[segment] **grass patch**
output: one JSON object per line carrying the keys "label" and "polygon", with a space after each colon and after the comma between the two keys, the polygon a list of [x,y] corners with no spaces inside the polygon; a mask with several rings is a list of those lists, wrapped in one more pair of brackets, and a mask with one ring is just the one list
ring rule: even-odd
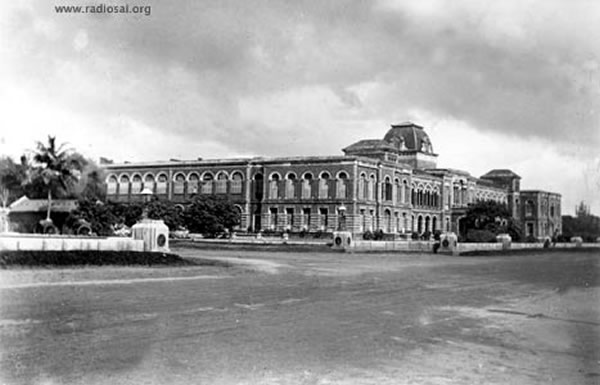
{"label": "grass patch", "polygon": [[118,251],[101,251],[93,250],[71,251],[30,251],[23,250],[19,251],[0,251],[0,268],[5,269],[11,267],[31,267],[74,266],[102,266],[109,265],[132,266],[213,266],[227,267],[230,265],[224,262],[212,260],[195,258],[194,260],[185,259],[175,254],[158,252]]}

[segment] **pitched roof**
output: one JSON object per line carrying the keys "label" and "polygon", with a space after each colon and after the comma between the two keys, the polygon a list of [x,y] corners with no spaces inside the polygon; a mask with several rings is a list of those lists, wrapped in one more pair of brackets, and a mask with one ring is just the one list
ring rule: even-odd
{"label": "pitched roof", "polygon": [[386,142],[380,139],[367,139],[358,141],[343,149],[344,152],[352,152],[364,150],[384,150],[382,149],[391,150],[395,150],[393,146]]}

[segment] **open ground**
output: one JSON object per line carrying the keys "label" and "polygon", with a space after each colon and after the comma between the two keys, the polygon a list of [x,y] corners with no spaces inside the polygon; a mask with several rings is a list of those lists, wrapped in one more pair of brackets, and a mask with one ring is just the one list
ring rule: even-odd
{"label": "open ground", "polygon": [[173,250],[183,256],[221,259],[230,262],[232,266],[63,268],[59,269],[15,269],[0,271],[0,384],[458,384],[600,384],[600,300],[598,251],[553,253],[533,252],[528,255],[471,258],[418,254],[346,254],[342,253],[220,250],[200,250],[186,247]]}

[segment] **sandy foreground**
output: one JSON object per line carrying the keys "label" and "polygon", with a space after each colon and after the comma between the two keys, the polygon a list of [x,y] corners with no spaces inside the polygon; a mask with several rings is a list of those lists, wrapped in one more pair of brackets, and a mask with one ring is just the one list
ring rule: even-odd
{"label": "sandy foreground", "polygon": [[222,250],[177,249],[180,256],[222,259],[231,263],[232,267],[194,267],[172,268],[112,267],[62,269],[0,270],[0,384],[443,384],[600,384],[600,318],[599,255],[592,253],[534,254],[526,256],[476,258],[398,254],[295,253]]}

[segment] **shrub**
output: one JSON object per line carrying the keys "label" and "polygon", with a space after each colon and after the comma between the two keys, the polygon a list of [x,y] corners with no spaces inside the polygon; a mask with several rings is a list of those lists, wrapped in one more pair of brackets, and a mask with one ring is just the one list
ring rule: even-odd
{"label": "shrub", "polygon": [[369,230],[368,230],[363,233],[363,239],[366,240],[373,240],[374,238],[374,233]]}
{"label": "shrub", "polygon": [[537,238],[531,235],[530,235],[526,237],[525,241],[528,243],[536,243],[538,242]]}
{"label": "shrub", "polygon": [[183,259],[174,254],[155,252],[115,251],[78,250],[76,251],[6,251],[0,252],[0,267],[4,268],[11,265],[28,266],[61,266],[84,265],[193,265],[194,263]]}
{"label": "shrub", "polygon": [[234,205],[228,198],[211,195],[200,195],[195,198],[183,213],[183,223],[187,229],[194,233],[200,233],[207,237],[215,237],[227,230],[232,231],[235,226],[239,224],[240,220],[239,213]]}
{"label": "shrub", "polygon": [[373,240],[382,240],[384,237],[384,231],[381,229],[379,229],[375,231],[373,235]]}
{"label": "shrub", "polygon": [[414,240],[418,240],[420,237],[418,233],[414,232],[412,232],[411,235],[411,239]]}

